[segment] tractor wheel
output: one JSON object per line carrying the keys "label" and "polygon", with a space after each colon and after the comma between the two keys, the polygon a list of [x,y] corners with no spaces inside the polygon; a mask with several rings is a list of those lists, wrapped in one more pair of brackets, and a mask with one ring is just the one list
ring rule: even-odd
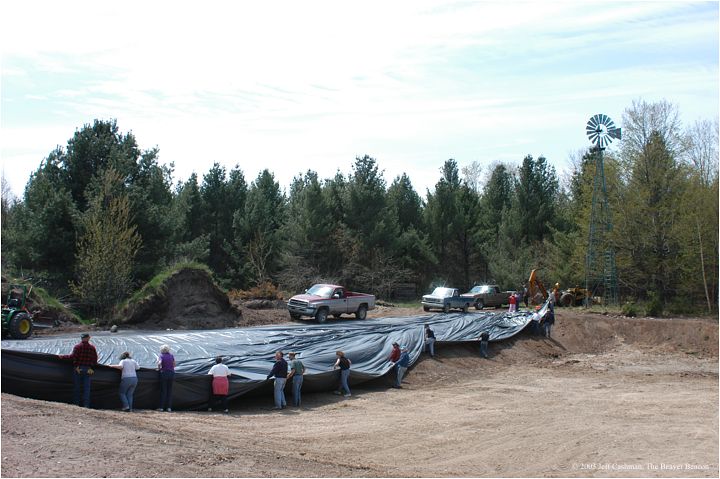
{"label": "tractor wheel", "polygon": [[355,314],[357,320],[362,320],[366,319],[367,315],[367,309],[368,311],[367,305],[363,304],[358,307],[358,309]]}
{"label": "tractor wheel", "polygon": [[450,305],[447,303],[445,303],[443,307],[443,311],[444,313],[448,313],[450,310]]}
{"label": "tractor wheel", "polygon": [[563,306],[567,307],[574,306],[575,300],[574,301],[574,296],[570,293],[566,293],[561,296],[560,300],[560,304]]}
{"label": "tractor wheel", "polygon": [[476,301],[475,305],[475,309],[477,310],[481,310],[485,307],[484,302],[482,299],[480,299]]}
{"label": "tractor wheel", "polygon": [[318,323],[325,323],[326,320],[328,315],[328,309],[324,308],[322,308],[316,312],[315,319],[316,319]]}
{"label": "tractor wheel", "polygon": [[32,334],[33,328],[33,324],[29,315],[23,311],[14,315],[10,321],[9,326],[10,336],[14,339],[26,339]]}

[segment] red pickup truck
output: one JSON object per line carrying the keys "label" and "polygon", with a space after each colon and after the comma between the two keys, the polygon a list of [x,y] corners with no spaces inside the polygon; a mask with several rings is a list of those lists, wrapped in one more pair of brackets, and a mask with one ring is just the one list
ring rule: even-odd
{"label": "red pickup truck", "polygon": [[303,294],[293,296],[288,302],[288,310],[292,319],[298,319],[304,316],[314,317],[319,323],[324,323],[329,315],[339,318],[344,314],[355,314],[357,319],[366,319],[367,311],[375,308],[375,295],[347,291],[344,287],[330,284],[315,284]]}

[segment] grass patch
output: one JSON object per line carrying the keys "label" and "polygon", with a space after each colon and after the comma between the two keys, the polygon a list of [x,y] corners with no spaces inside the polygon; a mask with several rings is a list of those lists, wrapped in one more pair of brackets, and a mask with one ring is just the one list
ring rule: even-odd
{"label": "grass patch", "polygon": [[204,264],[196,262],[181,262],[173,265],[156,275],[141,288],[135,292],[118,307],[120,311],[124,310],[133,304],[139,303],[146,299],[155,295],[163,295],[165,292],[165,284],[168,279],[179,272],[188,269],[206,272],[210,278],[213,278],[212,272],[208,266]]}
{"label": "grass patch", "polygon": [[[28,301],[32,306],[32,310],[41,310],[54,313],[59,316],[63,316],[79,323],[89,323],[89,321],[85,320],[76,312],[64,304],[45,289],[41,287],[32,285],[26,281],[18,279],[13,279],[7,284],[24,285],[29,293]],[[3,295],[3,303],[6,299],[6,295]]]}

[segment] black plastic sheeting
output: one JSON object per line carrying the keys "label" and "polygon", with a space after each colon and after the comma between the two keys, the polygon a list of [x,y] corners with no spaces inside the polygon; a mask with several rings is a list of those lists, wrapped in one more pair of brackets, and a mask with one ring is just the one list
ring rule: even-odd
{"label": "black plastic sheeting", "polygon": [[[365,320],[344,320],[322,325],[310,323],[228,330],[171,332],[123,331],[115,334],[104,332],[94,334],[91,340],[98,352],[98,366],[92,381],[91,406],[97,408],[120,408],[118,392],[120,371],[103,365],[117,364],[121,353],[128,350],[140,366],[138,386],[135,393],[135,407],[141,409],[158,408],[160,392],[158,373],[155,368],[160,347],[165,344],[169,345],[177,363],[173,395],[173,409],[198,409],[207,407],[211,392],[211,378],[207,373],[217,357],[222,355],[231,372],[229,398],[233,399],[255,391],[267,391],[270,398],[271,382],[265,378],[274,364],[274,351],[296,351],[306,368],[303,391],[324,391],[337,388],[340,373],[332,370],[336,350],[342,350],[352,362],[350,381],[351,386],[385,375],[393,368],[388,361],[393,341],[408,347],[412,364],[417,361],[424,348],[424,324],[430,324],[439,342],[477,341],[482,331],[488,331],[491,341],[499,341],[517,334],[531,321],[531,312],[495,313],[478,311],[474,313],[437,314],[412,317]],[[2,391],[25,397],[70,403],[73,399],[72,361],[58,359],[57,354],[69,354],[79,341],[79,334],[23,340],[2,340]]]}

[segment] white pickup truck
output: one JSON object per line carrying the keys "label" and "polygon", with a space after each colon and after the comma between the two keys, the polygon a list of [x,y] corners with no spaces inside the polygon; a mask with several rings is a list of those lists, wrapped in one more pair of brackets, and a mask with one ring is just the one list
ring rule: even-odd
{"label": "white pickup truck", "polygon": [[292,319],[299,319],[303,316],[313,317],[320,323],[324,323],[329,315],[339,318],[344,314],[355,314],[356,319],[366,319],[367,311],[375,308],[375,295],[348,291],[342,286],[327,284],[315,284],[303,294],[293,296],[288,302],[288,310]]}

